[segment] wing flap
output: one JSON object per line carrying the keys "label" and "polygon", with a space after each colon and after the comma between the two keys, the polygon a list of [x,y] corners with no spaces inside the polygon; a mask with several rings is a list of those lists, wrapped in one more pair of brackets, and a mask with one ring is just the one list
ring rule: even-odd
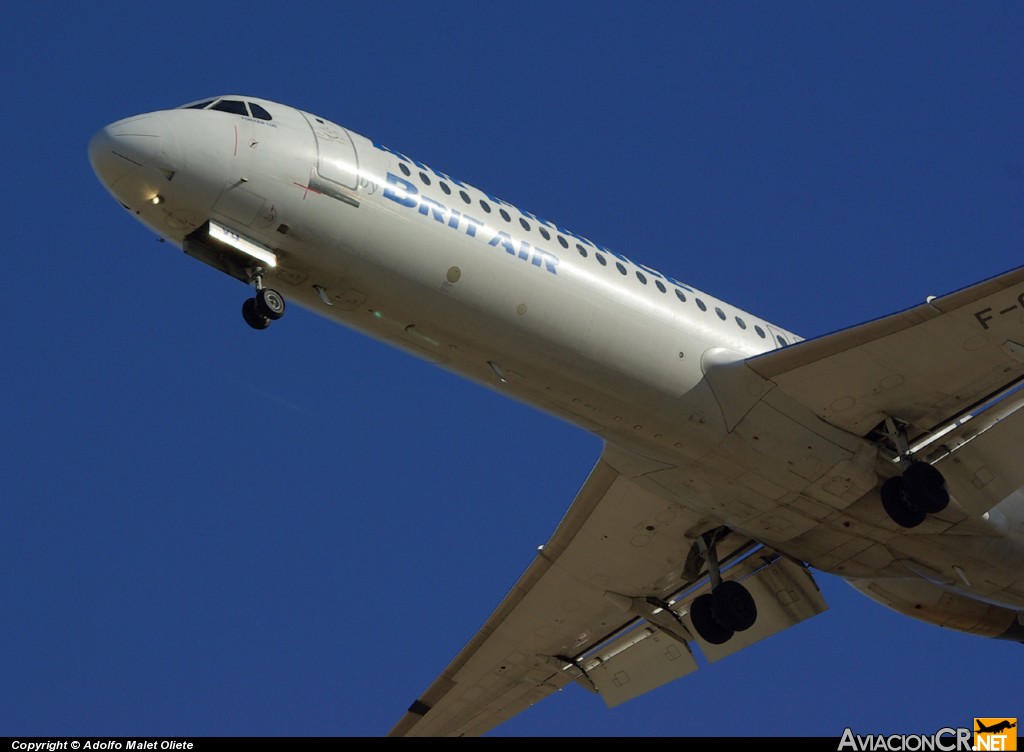
{"label": "wing flap", "polygon": [[[1024,486],[1024,464],[1020,460],[1020,448],[1024,443],[1024,408],[1023,394],[1018,393],[1003,415],[993,422],[980,426],[965,437],[953,437],[937,450],[940,454],[949,451],[937,464],[947,482],[953,498],[970,514],[980,515],[987,512]],[[975,421],[964,423],[963,429],[971,429]],[[984,413],[977,422],[986,419]]]}
{"label": "wing flap", "polygon": [[648,625],[634,631],[620,640],[627,644],[619,650],[616,646],[610,647],[611,657],[588,671],[588,676],[610,709],[697,670],[698,665],[688,646],[654,627]]}

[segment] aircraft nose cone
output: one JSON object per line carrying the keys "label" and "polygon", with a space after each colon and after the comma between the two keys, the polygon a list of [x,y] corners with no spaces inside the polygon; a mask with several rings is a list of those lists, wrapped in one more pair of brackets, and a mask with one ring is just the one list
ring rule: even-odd
{"label": "aircraft nose cone", "polygon": [[149,114],[118,121],[103,128],[92,137],[89,146],[89,156],[94,169],[104,182],[111,180],[115,182],[120,176],[137,168],[152,164],[163,165],[167,160],[170,141],[168,130],[159,114]]}
{"label": "aircraft nose cone", "polygon": [[118,143],[111,126],[107,126],[94,134],[89,143],[89,160],[96,175],[107,188],[111,188],[121,178],[142,164],[123,153],[122,145]]}
{"label": "aircraft nose cone", "polygon": [[167,175],[175,169],[171,162],[174,150],[174,141],[161,115],[155,113],[124,119],[106,126],[94,134],[90,140],[88,150],[90,162],[96,175],[108,190],[116,196],[125,191],[116,188],[120,182],[122,189],[127,189],[127,177],[138,174],[141,180],[144,174],[159,170]]}

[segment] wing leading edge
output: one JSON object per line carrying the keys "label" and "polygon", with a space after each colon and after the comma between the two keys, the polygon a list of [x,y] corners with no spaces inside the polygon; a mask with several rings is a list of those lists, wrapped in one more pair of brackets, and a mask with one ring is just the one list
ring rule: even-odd
{"label": "wing leading edge", "polygon": [[889,416],[900,420],[912,429],[908,434],[912,440],[992,400],[1024,378],[1024,266],[906,310],[882,318],[748,359],[747,365],[759,375],[775,383],[780,390],[807,407],[824,420],[857,435],[865,436]]}
{"label": "wing leading edge", "polygon": [[[691,647],[696,642],[712,662],[827,608],[807,570],[733,532],[717,547],[729,579],[743,579],[758,605],[759,615],[755,628],[724,645],[715,646],[702,642],[689,622],[684,604],[708,589],[705,572],[685,566],[694,540],[714,524],[637,486],[602,459],[597,463],[557,529],[485,624],[434,682],[413,703],[389,735],[396,736],[480,735],[573,681],[598,694],[612,707],[696,669]],[[664,603],[668,608],[651,608],[650,599]]]}

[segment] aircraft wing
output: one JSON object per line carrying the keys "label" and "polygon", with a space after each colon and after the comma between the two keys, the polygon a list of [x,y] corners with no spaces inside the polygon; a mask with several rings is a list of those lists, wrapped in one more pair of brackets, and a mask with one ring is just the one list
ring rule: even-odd
{"label": "aircraft wing", "polygon": [[[804,568],[732,532],[717,545],[725,579],[743,579],[759,608],[756,626],[723,645],[709,645],[696,637],[683,605],[708,588],[706,574],[691,554],[694,537],[714,526],[699,516],[641,489],[602,460],[598,462],[548,543],[539,549],[535,559],[481,629],[434,682],[413,703],[389,735],[441,736],[480,735],[574,680],[599,695],[610,705],[617,705],[698,668],[690,647],[697,642],[709,660],[716,660],[826,609],[812,578]],[[666,607],[653,607],[648,598],[656,599]]]}
{"label": "aircraft wing", "polygon": [[1024,464],[1020,460],[1020,449],[1024,441],[1024,389],[1011,395],[980,415],[971,417],[955,430],[943,436],[940,444],[930,451],[929,459],[934,459],[947,481],[953,497],[969,512],[980,515],[988,511],[1024,486]]}
{"label": "aircraft wing", "polygon": [[747,365],[761,376],[775,383],[780,391],[812,410],[825,421],[858,435],[865,436],[890,416],[906,424],[911,443],[1005,395],[1024,379],[1024,266],[893,315],[748,359]]}

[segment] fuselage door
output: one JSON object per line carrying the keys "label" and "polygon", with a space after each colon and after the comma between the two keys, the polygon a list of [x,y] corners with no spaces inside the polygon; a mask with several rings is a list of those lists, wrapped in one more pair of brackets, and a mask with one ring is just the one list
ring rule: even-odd
{"label": "fuselage door", "polygon": [[310,187],[339,200],[358,206],[358,159],[352,139],[348,132],[339,126],[308,113],[303,113],[313,132],[317,147],[317,160],[311,176]]}

